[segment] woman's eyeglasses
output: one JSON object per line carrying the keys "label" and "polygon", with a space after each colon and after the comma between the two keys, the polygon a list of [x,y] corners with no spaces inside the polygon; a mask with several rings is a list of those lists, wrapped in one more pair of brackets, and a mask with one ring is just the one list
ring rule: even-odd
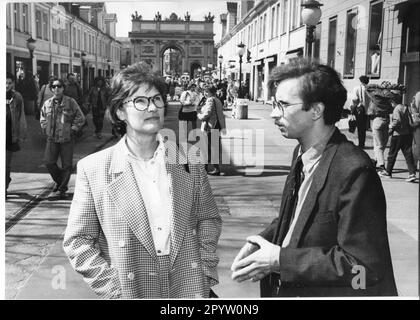
{"label": "woman's eyeglasses", "polygon": [[149,108],[151,100],[156,107],[156,108],[160,109],[164,107],[164,102],[163,97],[159,94],[152,97],[139,96],[131,100],[129,100],[122,103],[124,104],[129,102],[133,102],[135,109],[139,111],[143,111]]}
{"label": "woman's eyeglasses", "polygon": [[51,85],[50,88],[52,89],[59,88],[63,88],[63,86],[61,85]]}

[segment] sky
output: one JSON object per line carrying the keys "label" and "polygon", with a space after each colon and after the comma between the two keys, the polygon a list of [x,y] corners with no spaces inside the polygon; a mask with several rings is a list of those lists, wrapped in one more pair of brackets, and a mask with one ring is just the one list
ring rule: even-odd
{"label": "sky", "polygon": [[131,15],[137,10],[139,15],[141,15],[143,19],[152,20],[158,11],[161,13],[163,20],[173,12],[183,18],[185,13],[188,11],[191,16],[191,20],[204,20],[204,16],[211,12],[211,14],[215,16],[214,22],[215,44],[221,39],[221,33],[220,14],[227,12],[226,1],[216,0],[211,1],[203,0],[194,0],[196,1],[186,0],[164,1],[159,0],[151,1],[138,0],[133,2],[127,1],[121,1],[105,2],[107,13],[113,13],[117,14],[117,18],[116,33],[117,37],[128,37],[128,34],[131,30]]}

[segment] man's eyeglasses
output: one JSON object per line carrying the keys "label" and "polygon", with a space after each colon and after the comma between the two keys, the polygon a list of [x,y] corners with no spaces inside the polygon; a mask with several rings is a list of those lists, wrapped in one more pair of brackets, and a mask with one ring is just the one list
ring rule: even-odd
{"label": "man's eyeglasses", "polygon": [[151,100],[156,107],[156,108],[160,109],[164,107],[164,104],[163,97],[159,94],[152,97],[139,96],[131,100],[129,100],[122,103],[124,104],[129,102],[133,102],[135,109],[139,111],[143,111],[149,108],[149,107]]}
{"label": "man's eyeglasses", "polygon": [[280,114],[283,118],[284,114],[284,111],[287,107],[296,105],[300,105],[304,103],[293,103],[289,104],[278,101],[275,99],[274,101],[275,105],[279,110],[282,113]]}
{"label": "man's eyeglasses", "polygon": [[51,85],[51,87],[50,85],[51,89],[59,88],[63,88],[63,86],[61,85]]}

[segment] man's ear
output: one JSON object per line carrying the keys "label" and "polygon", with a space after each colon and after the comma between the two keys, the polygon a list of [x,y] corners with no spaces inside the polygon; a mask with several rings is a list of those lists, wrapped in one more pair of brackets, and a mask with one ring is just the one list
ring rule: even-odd
{"label": "man's ear", "polygon": [[318,120],[319,118],[323,117],[325,109],[325,105],[323,103],[319,102],[312,104],[313,116],[313,120]]}

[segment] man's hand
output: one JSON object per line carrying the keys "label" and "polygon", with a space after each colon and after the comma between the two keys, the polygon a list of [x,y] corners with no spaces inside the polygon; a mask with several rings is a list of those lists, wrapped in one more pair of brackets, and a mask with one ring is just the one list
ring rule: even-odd
{"label": "man's hand", "polygon": [[241,282],[250,279],[254,281],[258,281],[260,280],[270,273],[274,271],[278,268],[279,264],[280,247],[269,242],[260,236],[251,236],[247,238],[248,243],[242,248],[232,264],[231,270],[233,271],[232,275],[232,279]]}

